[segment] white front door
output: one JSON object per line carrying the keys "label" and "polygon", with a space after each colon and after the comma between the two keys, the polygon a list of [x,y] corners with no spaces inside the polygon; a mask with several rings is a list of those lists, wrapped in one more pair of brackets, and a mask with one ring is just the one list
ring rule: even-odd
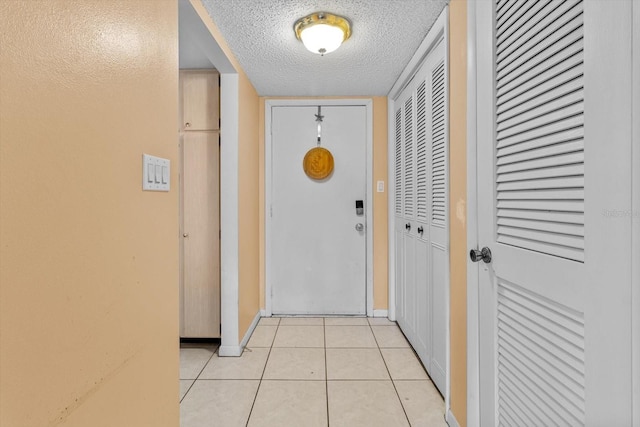
{"label": "white front door", "polygon": [[[271,112],[271,204],[266,215],[271,215],[270,252],[271,310],[273,314],[337,314],[364,315],[366,311],[366,212],[356,213],[356,201],[361,201],[366,209],[366,163],[367,114],[365,106],[322,106],[321,145],[332,153],[334,160],[334,171],[328,178],[318,181],[307,176],[303,168],[303,159],[308,151],[317,146],[318,132],[318,106],[273,106]],[[362,224],[362,230],[356,230],[357,224]]]}
{"label": "white front door", "polygon": [[498,1],[477,4],[478,66],[478,238],[480,247],[488,247],[493,255],[490,262],[479,261],[480,426],[631,425],[631,217],[614,214],[631,210],[631,1]]}

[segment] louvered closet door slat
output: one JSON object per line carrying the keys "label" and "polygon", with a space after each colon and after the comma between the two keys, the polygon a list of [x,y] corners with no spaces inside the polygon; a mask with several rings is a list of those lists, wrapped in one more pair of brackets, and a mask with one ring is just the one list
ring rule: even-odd
{"label": "louvered closet door slat", "polygon": [[536,148],[529,148],[529,150],[522,150],[514,152],[511,154],[501,154],[499,149],[498,152],[498,166],[529,160],[570,153],[581,151],[584,149],[584,142],[580,139],[560,142],[553,145]]}
{"label": "louvered closet door slat", "polygon": [[522,357],[534,366],[551,374],[553,378],[557,379],[559,384],[563,386],[564,394],[573,398],[584,399],[584,391],[579,385],[584,379],[580,372],[575,369],[568,368],[566,364],[553,357],[553,353],[540,349],[537,343],[526,336],[522,336],[517,330],[510,325],[504,324],[498,335],[506,345],[516,349],[523,355]]}
{"label": "louvered closet door slat", "polygon": [[580,383],[584,380],[584,375],[577,369],[554,356],[554,352],[548,351],[540,347],[539,343],[531,339],[531,336],[523,335],[514,326],[520,326],[516,323],[512,324],[504,323],[499,335],[503,342],[517,349],[525,356],[522,356],[539,369],[550,372],[553,377],[557,379],[560,384],[564,385],[566,391],[565,395],[569,395],[573,398],[584,399],[584,390],[580,387]]}
{"label": "louvered closet door slat", "polygon": [[498,209],[498,215],[501,220],[512,218],[520,218],[530,220],[544,221],[550,223],[557,223],[574,224],[583,227],[584,215],[579,212],[553,212],[529,210],[523,210],[515,208],[508,208],[504,209]]}
{"label": "louvered closet door slat", "polygon": [[578,40],[547,58],[534,58],[537,62],[531,61],[525,64],[532,67],[527,70],[518,70],[523,72],[518,75],[515,70],[510,73],[505,73],[504,77],[500,79],[501,83],[498,89],[499,96],[506,96],[513,90],[517,94],[521,93],[523,88],[531,87],[532,81],[541,84],[560,73],[572,67],[580,64],[581,62],[572,61],[573,57],[580,53],[583,49],[582,34],[581,28],[574,36],[579,37]]}
{"label": "louvered closet door slat", "polygon": [[551,137],[555,134],[568,131],[575,131],[582,139],[583,133],[584,116],[581,114],[572,116],[560,121],[552,123],[540,128],[535,129],[508,137],[506,137],[498,142],[497,148],[499,149],[517,144],[526,143],[534,143],[537,141]]}
{"label": "louvered closet door slat", "polygon": [[498,17],[500,17],[510,10],[512,8],[517,5],[517,3],[512,1],[506,0],[498,0],[497,3],[497,8],[496,12]]}
{"label": "louvered closet door slat", "polygon": [[581,56],[578,55],[567,58],[561,63],[555,65],[547,69],[542,73],[533,76],[529,79],[525,79],[513,85],[506,85],[498,90],[498,101],[499,105],[520,95],[530,90],[536,90],[536,94],[529,94],[532,95],[541,94],[544,89],[553,89],[559,85],[552,83],[561,83],[570,80],[583,74],[583,70],[581,66],[582,62]]}
{"label": "louvered closet door slat", "polygon": [[[501,98],[498,98],[497,109],[498,114],[514,113],[509,111],[528,102],[532,102],[538,105],[563,94],[568,93],[575,89],[575,83],[582,83],[582,78],[584,70],[581,64],[575,67],[566,69],[537,85],[526,83],[518,90],[512,91]],[[556,89],[561,89],[564,93],[555,93]],[[534,92],[531,91],[532,88],[537,90]]]}
{"label": "louvered closet door slat", "polygon": [[584,250],[584,238],[581,236],[573,236],[569,234],[562,234],[555,232],[551,232],[543,231],[538,228],[537,230],[514,228],[516,227],[498,226],[497,229],[498,234],[508,236],[512,238],[521,238],[522,240],[539,242],[552,245],[556,245],[569,248],[579,249]]}
{"label": "louvered closet door slat", "polygon": [[[535,14],[532,19],[512,27],[512,31],[508,33],[502,33],[498,39],[496,53],[503,58],[517,49],[521,49],[527,43],[535,52],[525,52],[528,58],[536,54],[540,51],[531,40],[535,38],[539,41],[552,34],[545,28],[553,21],[559,19],[571,20],[573,16],[565,16],[566,12],[571,9],[574,5],[565,2],[554,0],[550,1],[546,0],[545,1],[535,2],[536,10]],[[509,61],[500,65],[503,67],[509,65]]]}
{"label": "louvered closet door slat", "polygon": [[427,101],[426,96],[426,83],[424,80],[418,87],[416,94],[416,127],[417,131],[416,148],[416,215],[419,220],[426,221],[428,217],[428,186],[427,137],[427,112],[426,105]]}
{"label": "louvered closet door slat", "polygon": [[497,185],[497,191],[499,192],[506,191],[540,189],[538,190],[549,189],[576,188],[584,188],[584,177],[580,176],[575,177],[549,178],[544,179],[524,181],[502,182]]}
{"label": "louvered closet door slat", "polygon": [[404,167],[404,215],[410,218],[414,216],[414,191],[415,187],[414,174],[414,153],[415,147],[414,136],[413,97],[409,97],[404,104]]}
{"label": "louvered closet door slat", "polygon": [[556,1],[550,3],[549,8],[544,10],[535,18],[543,18],[532,21],[527,31],[521,34],[516,34],[508,40],[503,40],[497,47],[498,64],[497,71],[501,70],[522,55],[527,59],[531,56],[538,54],[543,49],[553,44],[577,27],[581,23],[582,9],[582,3],[573,1]]}
{"label": "louvered closet door slat", "polygon": [[535,106],[531,106],[527,111],[519,108],[515,111],[511,111],[510,118],[505,115],[498,115],[497,121],[498,125],[497,131],[502,131],[527,122],[531,122],[551,113],[548,112],[556,112],[564,108],[568,108],[581,103],[584,97],[581,88],[565,93],[559,94],[555,99],[552,99],[545,103],[541,103]]}
{"label": "louvered closet door slat", "polygon": [[523,1],[519,2],[521,7],[516,11],[509,13],[509,18],[504,20],[497,29],[498,46],[502,43],[504,39],[508,38],[517,32],[521,33],[526,30],[527,24],[531,22],[531,18],[542,9],[545,5],[549,4],[550,0],[540,0],[536,2],[528,3]]}
{"label": "louvered closet door slat", "polygon": [[517,404],[522,405],[515,408],[518,414],[527,413],[537,409],[539,414],[550,414],[552,423],[543,425],[584,425],[585,396],[584,391],[584,317],[557,303],[543,300],[527,291],[501,282],[498,292],[498,348],[500,411],[511,413],[514,409],[510,394],[516,389],[527,392]]}
{"label": "louvered closet door slat", "polygon": [[431,189],[432,195],[432,225],[445,226],[446,222],[446,198],[444,197],[446,188],[446,170],[447,164],[446,160],[445,119],[445,83],[444,62],[440,62],[433,70],[431,74],[431,80],[432,98],[431,105],[432,127],[431,131],[432,135],[432,156],[431,161],[432,173],[431,177],[432,183]]}
{"label": "louvered closet door slat", "polygon": [[403,177],[402,170],[402,112],[400,107],[395,114],[395,164],[394,162],[395,170],[395,212],[397,215],[401,215],[403,211],[402,200],[402,181]]}
{"label": "louvered closet door slat", "polygon": [[504,64],[497,74],[497,78],[507,83],[527,72],[531,70],[534,65],[546,62],[553,62],[553,58],[564,53],[570,55],[575,50],[574,45],[582,43],[583,28],[580,24],[579,16],[575,18],[575,28],[571,28],[563,38],[560,33],[553,35],[556,40],[552,49],[545,49],[539,45],[534,46],[527,50],[523,48],[515,50],[512,61]]}
{"label": "louvered closet door slat", "polygon": [[[506,129],[498,131],[498,138],[501,139],[524,133],[525,132],[542,128],[546,126],[552,125],[562,120],[569,119],[576,116],[582,115],[584,110],[584,104],[581,100],[580,102],[554,110],[543,110],[544,113]],[[556,108],[552,106],[547,106],[550,108]]]}
{"label": "louvered closet door slat", "polygon": [[579,164],[584,162],[584,152],[581,151],[571,153],[554,155],[542,158],[538,158],[530,160],[510,163],[504,163],[497,167],[497,174],[505,174],[515,172],[525,171],[555,167],[567,165]]}
{"label": "louvered closet door slat", "polygon": [[568,144],[579,143],[583,145],[583,131],[581,117],[571,118],[578,121],[578,126],[566,129],[562,129],[557,132],[538,136],[532,139],[520,138],[511,138],[512,143],[508,145],[504,143],[498,147],[497,154],[500,158],[519,153],[541,149],[558,144]]}
{"label": "louvered closet door slat", "polygon": [[[582,3],[573,1],[539,4],[526,0],[526,6],[517,9],[518,13],[501,15],[496,25],[504,30],[498,33],[496,41],[497,51],[496,102],[498,106],[497,117],[496,167],[497,241],[540,252],[544,246],[550,255],[567,256],[577,261],[583,261],[583,254],[572,252],[584,249],[584,227],[581,223],[568,225],[564,222],[546,222],[540,219],[529,219],[525,222],[506,221],[500,216],[509,210],[526,211],[548,211],[548,218],[555,218],[554,212],[561,214],[568,212],[584,214],[584,159],[583,126],[584,120]],[[569,256],[566,247],[572,250]]]}
{"label": "louvered closet door slat", "polygon": [[[512,378],[518,376],[518,372],[516,372],[509,366],[502,363],[502,367],[505,374],[502,382],[499,386],[501,392],[509,397],[503,400],[508,403],[508,408],[512,411],[509,411],[505,408],[502,409],[501,414],[505,412],[510,415],[517,416],[524,421],[513,424],[513,427],[526,426],[556,426],[553,422],[553,414],[544,413],[539,410],[540,397],[534,395],[532,390],[523,383],[513,381]],[[500,357],[498,361],[500,364]]]}
{"label": "louvered closet door slat", "polygon": [[582,91],[582,88],[579,78],[565,83],[561,82],[558,91],[553,91],[542,94],[526,100],[520,99],[521,103],[512,103],[510,102],[502,104],[497,111],[497,122],[501,123],[527,113],[557,99],[575,94]]}
{"label": "louvered closet door slat", "polygon": [[525,1],[512,1],[509,9],[507,14],[501,15],[505,18],[500,21],[500,25],[496,26],[497,34],[499,34],[505,30],[509,25],[511,23],[527,9]]}
{"label": "louvered closet door slat", "polygon": [[540,221],[533,221],[521,219],[505,218],[501,218],[498,222],[498,226],[508,226],[522,229],[535,230],[556,233],[566,233],[566,234],[580,237],[584,235],[584,226],[573,224],[561,224],[552,222]]}
{"label": "louvered closet door slat", "polygon": [[509,173],[502,174],[498,176],[497,183],[516,181],[532,180],[548,178],[570,177],[577,176],[584,176],[584,165],[578,164],[572,165],[562,166],[551,168]]}
{"label": "louvered closet door slat", "polygon": [[544,211],[575,212],[583,213],[584,207],[584,202],[579,200],[499,200],[497,202],[497,209],[519,209],[521,210],[526,209]]}
{"label": "louvered closet door slat", "polygon": [[498,196],[498,200],[525,200],[529,199],[534,200],[584,200],[584,188],[562,188],[560,189],[543,190],[539,189],[533,191],[528,190],[516,191],[501,191]]}
{"label": "louvered closet door slat", "polygon": [[[555,414],[565,413],[571,417],[575,422],[580,415],[581,408],[568,396],[572,396],[567,389],[568,388],[558,383],[557,379],[544,370],[535,367],[528,356],[518,345],[514,344],[514,340],[503,339],[504,344],[501,348],[501,353],[506,356],[502,361],[508,363],[514,370],[531,379],[532,388],[541,395],[548,395],[554,403],[551,408]],[[504,334],[503,338],[508,338]]]}

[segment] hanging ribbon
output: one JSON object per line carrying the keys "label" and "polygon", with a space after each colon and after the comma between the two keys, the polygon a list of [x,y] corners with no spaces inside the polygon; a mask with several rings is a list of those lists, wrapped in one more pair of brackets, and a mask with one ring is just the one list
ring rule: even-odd
{"label": "hanging ribbon", "polygon": [[317,146],[319,147],[321,144],[321,128],[324,116],[322,115],[321,114],[321,106],[318,106],[318,113],[315,115],[316,119],[317,124],[318,122],[317,129]]}

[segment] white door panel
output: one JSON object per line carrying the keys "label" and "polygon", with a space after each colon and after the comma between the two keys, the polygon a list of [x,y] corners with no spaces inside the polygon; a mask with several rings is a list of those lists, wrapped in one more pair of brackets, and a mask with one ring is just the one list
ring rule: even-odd
{"label": "white door panel", "polygon": [[359,106],[322,106],[322,146],[330,151],[334,157],[335,167],[333,174],[325,180],[315,181],[305,175],[302,164],[306,152],[316,146],[317,137],[316,106],[272,107],[272,207],[271,269],[272,309],[273,314],[366,314],[366,233],[355,229],[356,223],[366,224],[365,216],[356,216],[355,201],[361,200],[366,203],[366,108]]}
{"label": "white door panel", "polygon": [[503,0],[498,2],[478,3],[478,233],[480,246],[490,247],[493,261],[481,265],[479,285],[480,411],[481,425],[629,425],[631,419],[630,254],[631,219],[607,218],[606,211],[614,206],[631,206],[631,122],[627,112],[630,105],[630,1],[609,2],[593,1],[540,2]]}

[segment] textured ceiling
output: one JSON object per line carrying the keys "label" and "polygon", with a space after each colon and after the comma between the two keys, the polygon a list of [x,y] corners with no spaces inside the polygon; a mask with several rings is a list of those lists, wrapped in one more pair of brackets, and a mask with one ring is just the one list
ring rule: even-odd
{"label": "textured ceiling", "polygon": [[[263,96],[329,96],[386,95],[449,0],[202,0],[208,11],[259,94]],[[335,52],[322,56],[308,52],[294,34],[293,25],[298,18],[317,11],[323,11],[346,16],[352,23],[352,36]]]}

